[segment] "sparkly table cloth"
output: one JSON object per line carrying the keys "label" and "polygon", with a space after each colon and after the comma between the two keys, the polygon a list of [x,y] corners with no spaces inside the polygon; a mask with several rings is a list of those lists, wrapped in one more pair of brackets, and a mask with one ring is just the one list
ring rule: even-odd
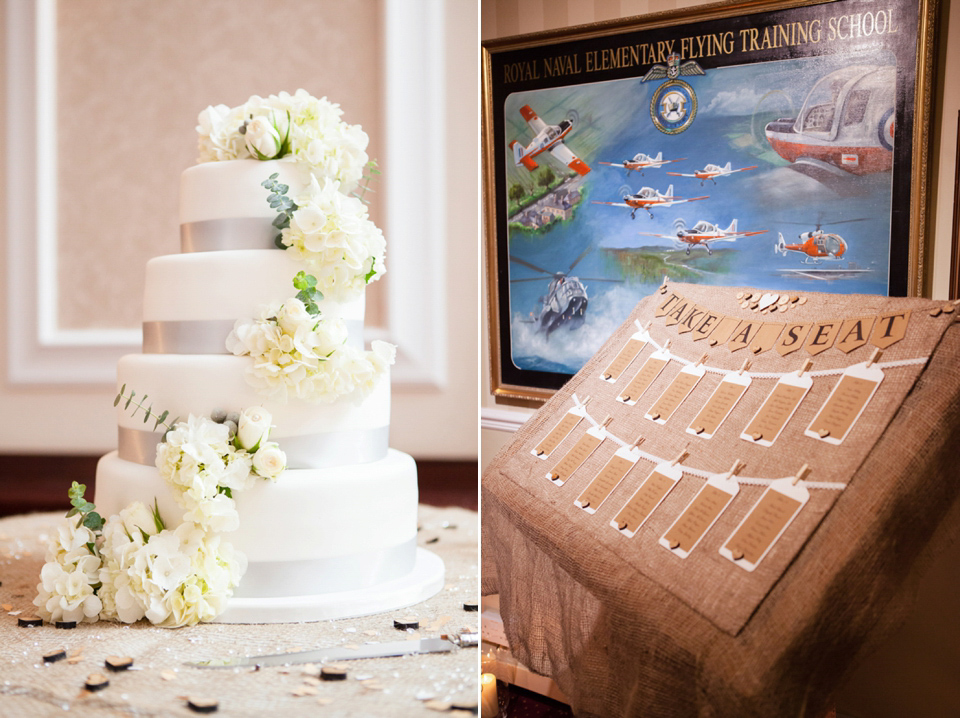
{"label": "sparkly table cloth", "polygon": [[[72,715],[190,716],[187,698],[216,700],[222,716],[424,716],[470,714],[455,707],[476,704],[479,677],[477,648],[459,649],[449,653],[347,661],[347,680],[332,682],[316,680],[317,667],[295,665],[265,668],[196,669],[185,662],[391,641],[478,629],[478,613],[464,611],[463,603],[478,603],[477,514],[463,509],[419,506],[419,544],[440,556],[446,565],[445,587],[436,596],[416,606],[367,617],[299,624],[237,625],[208,624],[176,629],[157,628],[144,621],[131,625],[100,622],[71,629],[18,627],[17,615],[34,615],[33,601],[45,552],[42,538],[52,530],[62,514],[38,514],[0,519],[0,715],[10,718]],[[129,656],[135,661],[131,670],[111,673],[103,663],[108,656]],[[419,617],[420,632],[395,630],[392,619],[412,615]],[[99,692],[84,690],[88,675],[104,673],[111,684]],[[63,648],[69,658],[45,664],[44,655]]]}

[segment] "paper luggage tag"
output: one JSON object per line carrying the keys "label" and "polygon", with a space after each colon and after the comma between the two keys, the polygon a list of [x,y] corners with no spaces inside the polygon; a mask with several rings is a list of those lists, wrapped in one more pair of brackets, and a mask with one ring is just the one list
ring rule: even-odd
{"label": "paper luggage tag", "polygon": [[626,369],[640,353],[649,341],[650,338],[645,326],[633,334],[611,362],[600,374],[599,378],[610,383],[615,383]]}
{"label": "paper luggage tag", "polygon": [[803,481],[794,482],[791,477],[773,481],[730,537],[720,549],[721,555],[747,570],[752,572],[787,528],[809,499],[809,492]]}
{"label": "paper luggage tag", "polygon": [[606,436],[605,423],[588,429],[565,455],[545,476],[558,486],[562,486],[565,482],[574,473],[602,442]]}
{"label": "paper luggage tag", "polygon": [[644,417],[650,419],[661,425],[665,423],[696,386],[706,371],[701,360],[695,365],[684,366],[667,388],[663,392]]}
{"label": "paper luggage tag", "polygon": [[804,432],[806,436],[837,445],[843,441],[872,398],[884,377],[883,371],[872,361],[853,365],[847,368],[831,392],[826,402]]}
{"label": "paper luggage tag", "polygon": [[531,454],[545,461],[556,448],[573,430],[586,415],[586,400],[582,405],[571,407],[540,443],[535,448],[531,449]]}
{"label": "paper luggage tag", "polygon": [[726,374],[722,379],[705,405],[687,428],[686,432],[709,440],[715,434],[719,427],[731,412],[752,382],[751,377],[744,371]]}
{"label": "paper luggage tag", "polygon": [[659,544],[684,560],[693,550],[727,507],[739,491],[739,483],[733,470],[723,474],[712,475],[676,520],[659,540]]}
{"label": "paper luggage tag", "polygon": [[781,377],[771,393],[740,435],[742,439],[767,447],[771,446],[793,415],[812,385],[812,379],[807,371],[809,367],[809,361],[801,370],[787,374]]}
{"label": "paper luggage tag", "polygon": [[632,406],[636,404],[638,399],[661,372],[669,362],[671,357],[668,348],[669,341],[663,348],[656,351],[651,355],[617,398],[617,401]]}
{"label": "paper luggage tag", "polygon": [[624,535],[632,538],[653,512],[682,478],[682,469],[680,465],[664,462],[657,465],[651,473],[629,499],[610,524]]}
{"label": "paper luggage tag", "polygon": [[641,456],[641,452],[636,446],[619,448],[603,468],[591,481],[574,503],[592,515],[615,489],[634,466]]}

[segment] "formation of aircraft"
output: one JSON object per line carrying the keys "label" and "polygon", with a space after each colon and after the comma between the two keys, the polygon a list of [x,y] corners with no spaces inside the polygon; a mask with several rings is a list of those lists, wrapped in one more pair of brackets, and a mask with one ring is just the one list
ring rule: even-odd
{"label": "formation of aircraft", "polygon": [[532,172],[539,166],[533,159],[546,151],[550,152],[555,158],[582,176],[590,172],[590,167],[574,154],[563,142],[573,129],[575,123],[572,118],[565,119],[556,125],[549,125],[537,116],[529,105],[524,105],[519,111],[535,134],[534,138],[525,146],[515,140],[508,145],[513,151],[516,166],[523,166]]}
{"label": "formation of aircraft", "polygon": [[[890,169],[894,130],[889,93],[891,67],[856,66],[824,76],[811,91],[796,118],[778,120],[767,125],[764,131],[772,149],[799,168],[843,170],[858,175]],[[562,326],[572,330],[583,323],[589,301],[585,281],[620,282],[603,278],[580,278],[570,273],[590,250],[585,251],[563,272],[551,272],[512,255],[510,261],[535,271],[539,276],[514,279],[510,282],[549,282],[529,321],[548,336]],[[582,177],[592,169],[565,144],[579,121],[573,109],[558,124],[546,124],[528,104],[519,110],[534,136],[526,145],[515,139],[509,143],[516,166],[532,171],[538,169],[536,158],[546,152]],[[768,230],[739,231],[736,218],[726,227],[702,219],[689,228],[682,218],[673,223],[675,233],[642,232],[638,234],[670,240],[688,255],[699,246],[710,256],[714,244],[765,234]],[[796,254],[804,266],[848,258],[848,243],[838,232],[824,231],[822,222],[817,222],[815,229],[799,233],[797,242],[788,242],[780,231],[775,246],[776,255]],[[646,186],[635,192],[625,185],[619,189],[620,201],[591,200],[595,204],[628,208],[632,220],[640,209],[653,219],[653,209],[709,199],[705,196],[675,196],[673,183],[664,191]],[[627,174],[660,168],[687,158],[664,158],[661,150],[654,155],[641,152],[620,162],[598,162],[605,166],[623,168]],[[702,169],[687,173],[668,171],[667,175],[699,180],[701,186],[718,178],[758,169],[757,165],[734,168],[729,160],[723,165],[708,162]],[[822,279],[851,276],[872,270],[857,268],[852,262],[847,269],[804,268],[774,270]],[[856,127],[841,124],[840,116],[864,117]]]}
{"label": "formation of aircraft", "polygon": [[692,247],[702,247],[711,255],[710,244],[716,242],[731,242],[737,239],[762,234],[768,230],[746,231],[737,231],[737,219],[733,219],[729,226],[725,229],[720,228],[717,224],[704,220],[699,221],[689,229],[683,219],[678,219],[673,223],[677,230],[676,234],[639,233],[640,235],[656,237],[673,240],[686,249],[686,255],[690,254]]}
{"label": "formation of aircraft", "polygon": [[688,202],[708,199],[707,195],[689,198],[677,197],[673,196],[673,185],[671,184],[664,194],[651,187],[643,187],[638,193],[631,193],[628,187],[621,187],[621,193],[623,193],[622,202],[613,202],[593,200],[594,204],[624,207],[631,209],[631,219],[635,219],[636,211],[643,208],[652,219],[653,215],[651,209],[655,207],[667,207]]}
{"label": "formation of aircraft", "polygon": [[662,167],[663,165],[684,160],[685,158],[680,158],[669,160],[664,160],[660,151],[655,158],[643,153],[637,153],[632,159],[626,160],[620,163],[600,162],[601,165],[620,167],[627,170],[628,177],[631,171],[639,171],[642,176],[644,169],[653,169]]}
{"label": "formation of aircraft", "polygon": [[756,169],[758,166],[752,166],[736,169],[732,169],[731,162],[727,162],[725,166],[709,163],[704,168],[691,173],[680,173],[668,172],[667,174],[673,176],[697,178],[701,180],[701,187],[707,180],[715,182],[716,177],[725,176],[740,172]]}

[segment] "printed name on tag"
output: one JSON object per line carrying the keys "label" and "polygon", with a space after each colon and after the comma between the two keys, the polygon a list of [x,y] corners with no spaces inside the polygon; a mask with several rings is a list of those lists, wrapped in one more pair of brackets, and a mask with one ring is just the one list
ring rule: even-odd
{"label": "printed name on tag", "polygon": [[531,453],[541,459],[546,460],[562,441],[568,436],[584,417],[585,413],[584,405],[571,408],[550,431],[547,435],[535,448],[531,449]]}
{"label": "printed name on tag", "polygon": [[593,514],[618,486],[640,458],[640,451],[635,447],[622,447],[618,449],[608,462],[592,480],[576,500],[575,504],[589,513]]}
{"label": "printed name on tag", "polygon": [[808,362],[799,372],[787,374],[781,377],[768,397],[741,434],[742,439],[768,447],[774,442],[793,415],[812,385],[812,379],[807,372]]}
{"label": "printed name on tag", "polygon": [[645,331],[634,333],[621,349],[616,356],[604,370],[600,374],[601,379],[610,383],[615,383],[626,369],[640,353],[647,344],[647,335]]}
{"label": "printed name on tag", "polygon": [[784,532],[809,499],[809,492],[802,481],[794,482],[792,478],[777,479],[765,490],[760,499],[738,526],[730,537],[720,549],[721,555],[747,570],[752,572]]}
{"label": "printed name on tag", "polygon": [[631,406],[635,405],[638,399],[646,390],[670,361],[670,354],[666,346],[651,355],[617,398],[617,401]]}
{"label": "printed name on tag", "polygon": [[715,434],[719,427],[728,416],[752,382],[751,377],[745,372],[727,374],[720,382],[707,402],[685,431],[705,439],[710,439]]}
{"label": "printed name on tag", "polygon": [[711,476],[671,526],[659,540],[659,544],[681,558],[686,558],[694,549],[739,492],[739,483],[736,478],[735,469],[723,474],[716,474]]}
{"label": "printed name on tag", "polygon": [[702,360],[695,365],[684,366],[667,388],[663,392],[651,408],[644,416],[660,424],[665,423],[696,386],[705,373]]}
{"label": "printed name on tag", "polygon": [[556,484],[562,486],[602,442],[606,435],[604,426],[596,426],[587,430],[576,443],[553,468],[545,476]]}
{"label": "printed name on tag", "polygon": [[842,442],[861,415],[882,381],[884,377],[883,371],[874,363],[864,362],[850,366],[846,369],[825,403],[805,431],[805,435],[836,445]]}
{"label": "printed name on tag", "polygon": [[678,465],[665,462],[657,465],[610,523],[610,525],[629,537],[633,537],[653,512],[662,502],[682,477],[682,468]]}

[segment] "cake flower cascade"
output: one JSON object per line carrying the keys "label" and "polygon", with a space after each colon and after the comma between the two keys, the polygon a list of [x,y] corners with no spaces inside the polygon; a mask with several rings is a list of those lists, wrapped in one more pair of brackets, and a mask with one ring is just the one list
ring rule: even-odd
{"label": "cake flower cascade", "polygon": [[84,497],[85,486],[74,481],[69,493],[72,507],[49,542],[35,604],[41,618],[49,622],[95,622],[100,619],[132,623],[146,617],[153,624],[172,628],[212,620],[222,612],[246,569],[246,558],[220,535],[240,526],[233,493],[247,490],[259,479],[276,480],[285,468],[286,456],[276,443],[268,440],[272,416],[258,406],[233,415],[216,411],[211,418],[190,416],[185,422],[166,422],[168,412],[156,415],[123,386],[114,403],[126,399],[126,407],[144,411],[145,418],[166,429],[156,455],[157,468],[185,513],[176,529],[167,529],[155,501],[153,510],[136,500],[105,521]]}
{"label": "cake flower cascade", "polygon": [[230,108],[225,105],[210,106],[198,115],[199,162],[251,159],[267,160],[290,157],[307,166],[315,177],[339,182],[343,193],[351,193],[361,179],[369,160],[366,152],[368,137],[358,125],[349,125],[341,120],[342,109],[325,98],[316,99],[301,89],[292,95],[284,92],[264,98],[253,96],[240,106]]}
{"label": "cake flower cascade", "polygon": [[238,321],[226,341],[227,350],[238,356],[250,356],[252,360],[245,370],[246,380],[265,397],[285,403],[289,397],[319,403],[329,403],[344,395],[358,400],[367,396],[395,358],[395,346],[379,340],[372,341],[370,352],[346,345],[347,333],[343,320],[323,318],[316,302],[322,299],[315,276],[300,272],[294,279],[294,287],[300,290],[297,295],[283,302],[262,307],[257,318]]}

